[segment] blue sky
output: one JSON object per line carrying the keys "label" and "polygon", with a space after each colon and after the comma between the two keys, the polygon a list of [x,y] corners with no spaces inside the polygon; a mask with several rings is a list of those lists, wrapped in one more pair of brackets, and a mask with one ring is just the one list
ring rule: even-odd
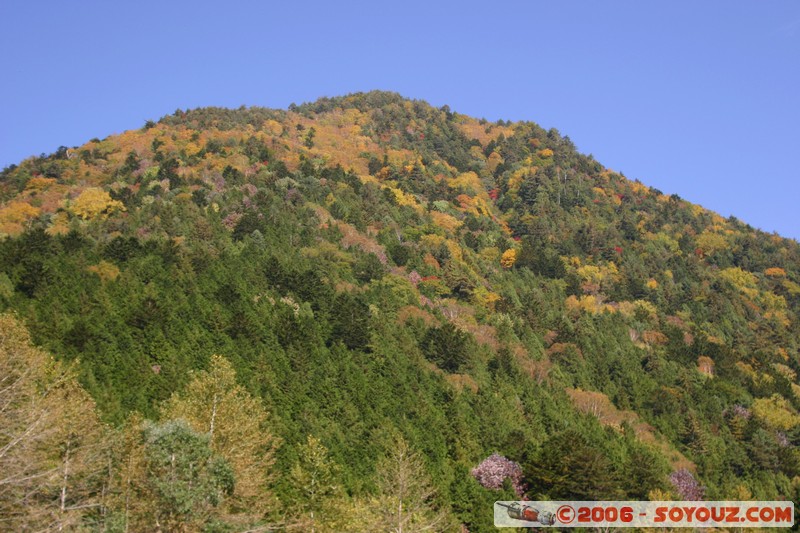
{"label": "blue sky", "polygon": [[470,115],[492,119],[532,120],[570,136],[579,149],[625,175],[767,230],[800,239],[800,4],[797,0],[644,2],[640,0],[480,2],[260,2],[146,1],[130,2],[5,0],[0,6],[0,73],[0,168],[35,154],[137,127],[181,107],[257,105],[275,107],[363,90],[386,89]]}

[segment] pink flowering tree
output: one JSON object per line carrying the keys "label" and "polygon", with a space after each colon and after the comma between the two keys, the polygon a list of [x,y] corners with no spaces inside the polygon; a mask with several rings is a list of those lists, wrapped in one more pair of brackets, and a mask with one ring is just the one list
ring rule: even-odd
{"label": "pink flowering tree", "polygon": [[746,420],[750,419],[751,415],[751,411],[742,405],[737,404],[731,408],[727,411],[732,416],[738,417]]}
{"label": "pink flowering tree", "polygon": [[525,487],[522,478],[522,469],[519,464],[504,457],[494,452],[471,471],[472,476],[485,488],[494,489],[501,489],[505,480],[509,479],[514,490],[518,497],[522,497],[525,491]]}
{"label": "pink flowering tree", "polygon": [[670,482],[673,486],[681,499],[689,501],[699,501],[704,499],[705,487],[701,486],[695,478],[692,473],[685,469],[679,469],[671,474],[669,478]]}

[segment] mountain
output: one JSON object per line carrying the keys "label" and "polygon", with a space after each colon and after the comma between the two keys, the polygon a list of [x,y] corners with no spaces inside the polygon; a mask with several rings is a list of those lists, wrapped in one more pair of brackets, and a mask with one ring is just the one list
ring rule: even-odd
{"label": "mountain", "polygon": [[[800,357],[800,245],[633,181],[579,152],[567,137],[529,122],[486,122],[383,91],[328,98],[283,110],[206,108],[177,112],[141,128],[26,160],[0,174],[0,256],[1,364],[16,386],[0,392],[10,410],[0,411],[2,465],[19,473],[0,483],[0,516],[16,528],[79,524],[91,530],[242,530],[267,524],[319,531],[419,530],[492,531],[492,501],[526,496],[532,499],[797,499],[800,494]],[[47,413],[50,432],[31,422]]]}

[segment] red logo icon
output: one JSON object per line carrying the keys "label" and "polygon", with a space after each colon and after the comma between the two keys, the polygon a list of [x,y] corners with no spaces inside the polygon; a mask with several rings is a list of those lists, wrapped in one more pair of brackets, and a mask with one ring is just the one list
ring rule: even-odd
{"label": "red logo icon", "polygon": [[574,508],[568,505],[563,505],[557,509],[556,515],[559,521],[564,524],[570,524],[575,518],[576,514]]}

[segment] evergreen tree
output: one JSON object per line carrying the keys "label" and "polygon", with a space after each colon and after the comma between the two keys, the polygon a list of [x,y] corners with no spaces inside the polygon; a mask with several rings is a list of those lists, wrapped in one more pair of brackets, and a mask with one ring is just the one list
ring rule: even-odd
{"label": "evergreen tree", "polygon": [[550,437],[544,444],[538,456],[527,468],[526,476],[531,494],[544,495],[555,500],[581,500],[604,499],[608,500],[619,499],[623,494],[619,485],[619,478],[610,460],[600,448],[583,434],[575,430],[567,430]]}
{"label": "evergreen tree", "polygon": [[353,295],[344,293],[337,296],[333,309],[335,314],[332,318],[333,329],[330,337],[334,342],[340,341],[351,350],[367,350],[370,339],[369,306],[360,295]]}
{"label": "evergreen tree", "polygon": [[428,329],[421,343],[422,350],[426,357],[443,369],[449,372],[457,372],[468,359],[468,336],[448,322],[441,326]]}

